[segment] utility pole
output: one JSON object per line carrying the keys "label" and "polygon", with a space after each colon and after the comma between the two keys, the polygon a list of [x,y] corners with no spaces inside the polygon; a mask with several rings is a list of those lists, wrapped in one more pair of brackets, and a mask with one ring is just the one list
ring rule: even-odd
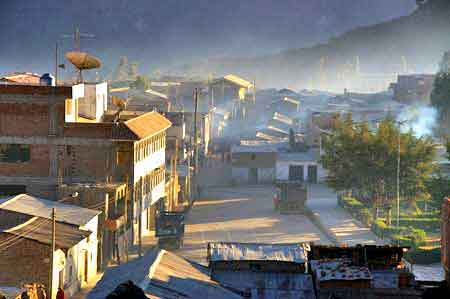
{"label": "utility pole", "polygon": [[56,42],[55,49],[55,86],[59,85],[58,84],[58,42]]}
{"label": "utility pole", "polygon": [[401,139],[401,135],[400,128],[401,130],[401,125],[399,125],[398,140],[398,149],[397,162],[396,181],[396,187],[397,207],[397,217],[396,222],[397,228],[399,228],[400,208],[400,159]]}
{"label": "utility pole", "polygon": [[199,89],[195,88],[194,99],[194,160],[195,158],[194,163],[194,174],[197,174],[198,172],[198,147],[197,128],[197,122],[198,102],[198,90]]}
{"label": "utility pole", "polygon": [[50,265],[49,277],[48,288],[49,298],[52,299],[53,297],[53,286],[54,264],[54,254],[56,247],[56,209],[52,207],[52,216],[51,214],[52,220],[52,238],[51,242]]}

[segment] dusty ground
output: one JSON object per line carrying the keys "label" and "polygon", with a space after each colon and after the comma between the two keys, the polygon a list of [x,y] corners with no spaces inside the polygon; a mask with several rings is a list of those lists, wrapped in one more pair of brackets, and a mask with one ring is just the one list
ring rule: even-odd
{"label": "dusty ground", "polygon": [[344,243],[349,245],[366,244],[384,244],[385,242],[379,238],[367,227],[366,227],[356,220],[347,212],[338,206],[336,193],[324,185],[318,184],[316,185],[310,185],[308,188],[308,198],[307,205],[319,218],[322,224],[330,229],[337,239],[339,243]]}
{"label": "dusty ground", "polygon": [[206,262],[206,247],[208,242],[217,241],[250,242],[275,243],[306,242],[329,243],[328,239],[303,215],[281,215],[273,209],[272,197],[274,188],[270,186],[245,186],[233,187],[208,187],[203,192],[201,200],[196,201],[187,219],[184,247],[177,252],[188,258],[202,263]]}

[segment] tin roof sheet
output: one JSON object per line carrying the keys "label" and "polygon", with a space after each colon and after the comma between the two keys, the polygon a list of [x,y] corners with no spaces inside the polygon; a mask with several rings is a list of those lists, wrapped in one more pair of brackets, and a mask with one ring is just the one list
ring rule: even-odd
{"label": "tin roof sheet", "polygon": [[0,209],[48,219],[51,219],[52,209],[56,208],[56,221],[58,222],[70,224],[78,226],[84,226],[96,216],[100,214],[101,211],[89,209],[81,207],[48,200],[36,197],[26,194],[21,194],[11,197],[0,198]]}
{"label": "tin roof sheet", "polygon": [[196,264],[165,250],[161,250],[151,268],[147,280],[142,284],[146,293],[154,294],[163,298],[210,298],[225,299],[242,298],[242,297],[226,289],[216,282],[211,279],[207,268]]}
{"label": "tin roof sheet", "polygon": [[277,261],[299,263],[304,263],[306,260],[306,254],[305,250],[301,244],[268,244],[246,243],[238,243],[214,242],[208,244],[208,258],[209,262],[226,261]]}
{"label": "tin roof sheet", "polygon": [[[10,234],[24,238],[34,240],[44,244],[50,245],[52,241],[52,222],[48,219],[37,217],[31,217],[28,221],[14,227],[2,230],[2,233]],[[75,226],[56,222],[55,226],[56,234],[56,247],[59,248],[67,249],[71,248],[89,236],[92,232],[81,230]]]}
{"label": "tin roof sheet", "polygon": [[235,75],[231,74],[224,76],[224,78],[225,80],[235,84],[242,87],[246,88],[250,88],[254,85],[253,84],[246,80]]}
{"label": "tin roof sheet", "polygon": [[316,279],[320,281],[339,280],[372,280],[372,275],[367,267],[356,266],[352,265],[350,260],[346,259],[335,259],[333,260],[311,260],[310,263],[312,269],[315,274]]}

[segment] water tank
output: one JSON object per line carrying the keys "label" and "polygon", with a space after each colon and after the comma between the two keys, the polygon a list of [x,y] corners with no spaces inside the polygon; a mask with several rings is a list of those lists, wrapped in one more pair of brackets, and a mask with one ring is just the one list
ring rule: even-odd
{"label": "water tank", "polygon": [[55,86],[55,79],[51,74],[47,73],[44,73],[40,78],[40,85],[51,86]]}

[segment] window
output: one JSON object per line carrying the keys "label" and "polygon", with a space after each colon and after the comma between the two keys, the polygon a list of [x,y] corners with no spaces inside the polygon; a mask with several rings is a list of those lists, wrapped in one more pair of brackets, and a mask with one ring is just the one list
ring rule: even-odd
{"label": "window", "polygon": [[0,162],[14,163],[15,162],[25,162],[30,160],[30,146],[28,145],[16,144],[0,144]]}

